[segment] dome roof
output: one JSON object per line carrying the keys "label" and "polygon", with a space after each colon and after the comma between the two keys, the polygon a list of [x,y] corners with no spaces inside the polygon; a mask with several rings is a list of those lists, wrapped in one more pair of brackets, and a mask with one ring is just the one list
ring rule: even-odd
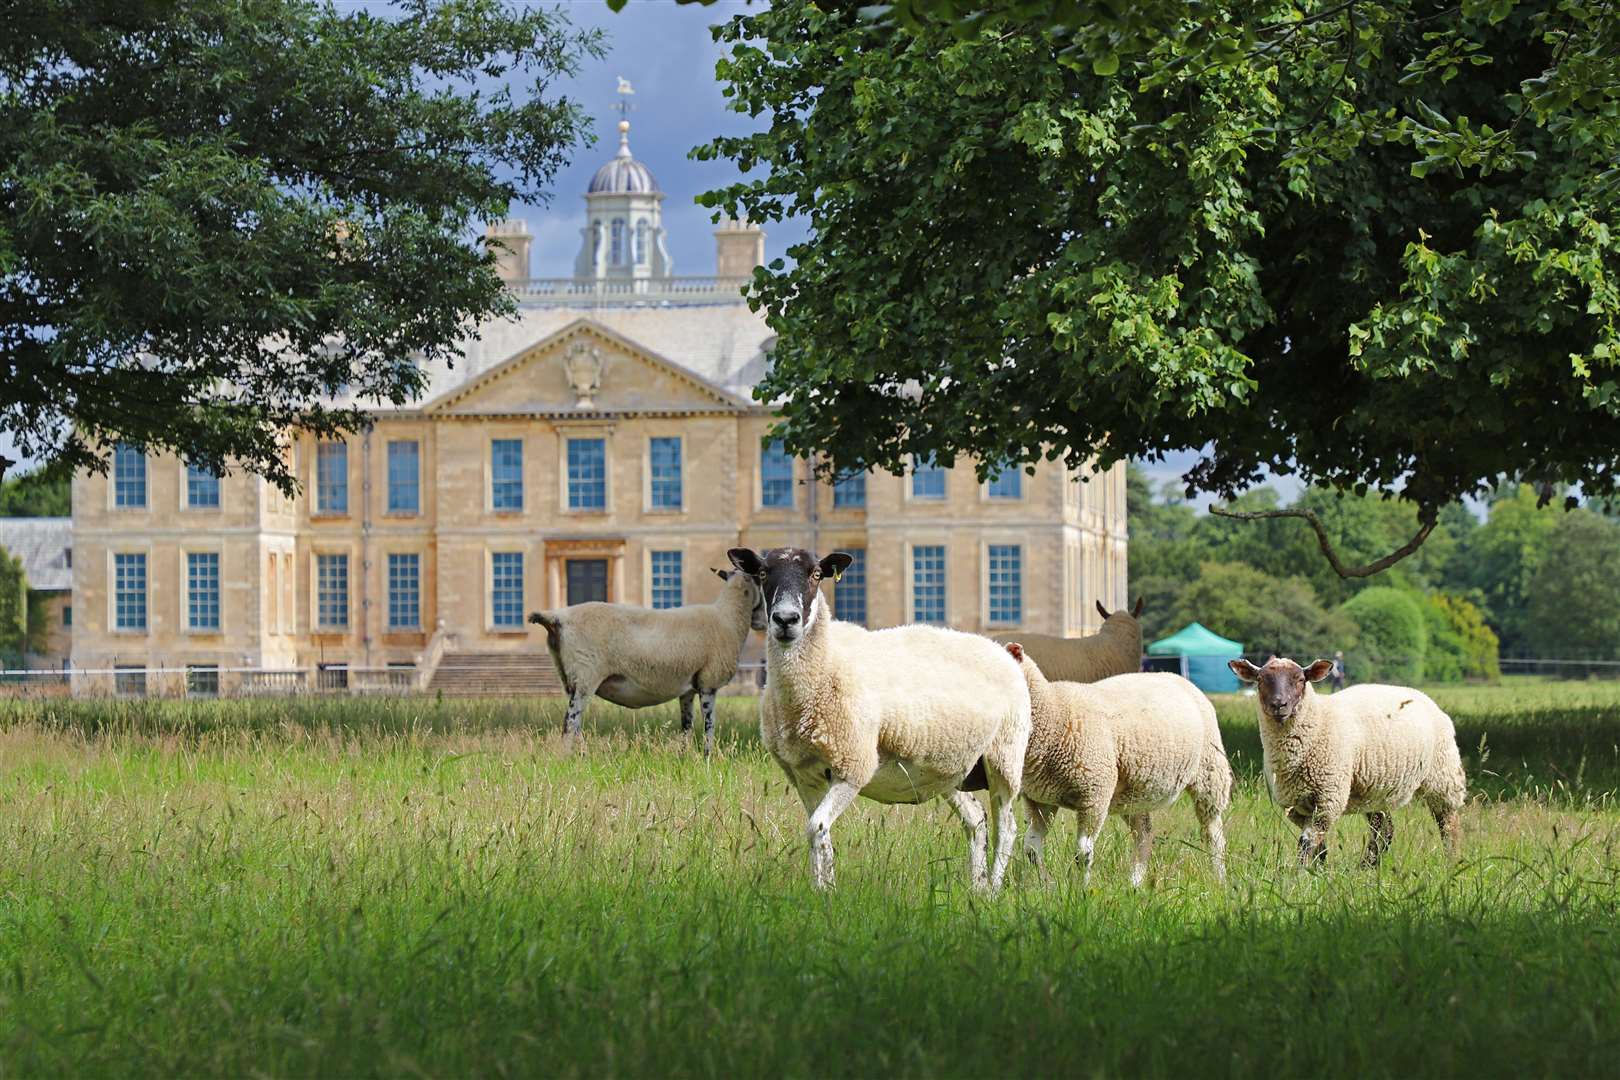
{"label": "dome roof", "polygon": [[621,121],[619,125],[620,135],[620,145],[616,157],[599,168],[589,184],[588,194],[660,194],[661,190],[647,166],[632,157],[628,144],[628,121]]}

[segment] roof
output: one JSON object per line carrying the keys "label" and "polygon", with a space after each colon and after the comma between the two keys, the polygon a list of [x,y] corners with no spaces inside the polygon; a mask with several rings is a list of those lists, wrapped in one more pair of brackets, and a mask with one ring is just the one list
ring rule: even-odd
{"label": "roof", "polygon": [[620,146],[615,158],[599,168],[593,177],[587,190],[589,194],[661,194],[658,184],[645,164],[633,158],[628,145],[628,122],[620,122]]}
{"label": "roof", "polygon": [[68,517],[14,518],[0,517],[0,548],[12,556],[21,558],[29,587],[37,591],[69,591],[72,587],[71,550],[72,538],[72,519]]}
{"label": "roof", "polygon": [[1146,648],[1147,655],[1170,656],[1174,655],[1236,657],[1242,654],[1241,643],[1222,637],[1195,621],[1174,634],[1149,644]]}

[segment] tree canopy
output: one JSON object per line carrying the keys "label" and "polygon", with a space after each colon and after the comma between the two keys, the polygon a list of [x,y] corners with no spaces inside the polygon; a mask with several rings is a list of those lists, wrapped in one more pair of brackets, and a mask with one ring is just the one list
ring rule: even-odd
{"label": "tree canopy", "polygon": [[812,235],[755,277],[752,291],[780,338],[758,396],[781,404],[780,432],[794,452],[826,454],[828,468],[903,468],[911,455],[978,458],[984,470],[1059,454],[1073,464],[1200,450],[1185,486],[1234,497],[1269,469],[1333,491],[1376,491],[1411,504],[1421,540],[1445,507],[1510,475],[1612,495],[1620,457],[1619,234],[1620,21],[1603,5],[1503,0],[1149,4],[1145,23],[1095,21],[1093,5],[994,3],[986,20],[950,0],[916,0],[901,11],[910,30],[803,0],[782,0],[715,29],[730,51],[718,67],[736,110],[769,121],[759,133],[717,139],[696,152],[770,170],[705,196],[708,205],[761,222],[806,214]]}
{"label": "tree canopy", "polygon": [[382,14],[302,0],[0,0],[0,339],[0,425],[27,458],[99,467],[98,449],[114,439],[175,451],[215,468],[239,465],[291,483],[278,443],[289,426],[325,433],[358,427],[367,404],[406,402],[423,388],[422,362],[453,357],[456,341],[477,321],[509,310],[510,300],[470,225],[504,215],[512,199],[542,200],[557,168],[588,131],[582,112],[548,84],[598,47],[596,34],[574,30],[560,14],[489,0],[406,0]]}
{"label": "tree canopy", "polygon": [[0,479],[0,517],[34,517],[67,516],[71,515],[71,475],[64,469],[34,469]]}

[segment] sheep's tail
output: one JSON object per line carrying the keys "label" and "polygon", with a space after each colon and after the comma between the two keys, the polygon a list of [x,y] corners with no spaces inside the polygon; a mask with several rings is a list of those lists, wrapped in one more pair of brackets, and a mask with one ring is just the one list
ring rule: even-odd
{"label": "sheep's tail", "polygon": [[547,648],[550,653],[558,675],[566,690],[572,695],[573,685],[565,668],[562,657],[562,625],[560,617],[554,612],[540,611],[530,614],[530,622],[543,626],[547,636]]}

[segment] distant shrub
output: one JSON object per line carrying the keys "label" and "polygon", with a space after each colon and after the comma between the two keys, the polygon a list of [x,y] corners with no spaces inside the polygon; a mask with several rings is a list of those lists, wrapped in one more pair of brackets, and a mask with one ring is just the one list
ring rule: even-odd
{"label": "distant shrub", "polygon": [[1423,666],[1423,679],[1433,682],[1456,682],[1466,679],[1499,680],[1498,638],[1486,623],[1484,613],[1466,598],[1446,593],[1432,593],[1424,598],[1422,607],[1427,635]]}
{"label": "distant shrub", "polygon": [[1379,586],[1363,590],[1344,603],[1338,610],[1358,627],[1358,645],[1347,654],[1347,672],[1356,681],[1416,682],[1424,676],[1424,657],[1427,639],[1422,597],[1393,587]]}

